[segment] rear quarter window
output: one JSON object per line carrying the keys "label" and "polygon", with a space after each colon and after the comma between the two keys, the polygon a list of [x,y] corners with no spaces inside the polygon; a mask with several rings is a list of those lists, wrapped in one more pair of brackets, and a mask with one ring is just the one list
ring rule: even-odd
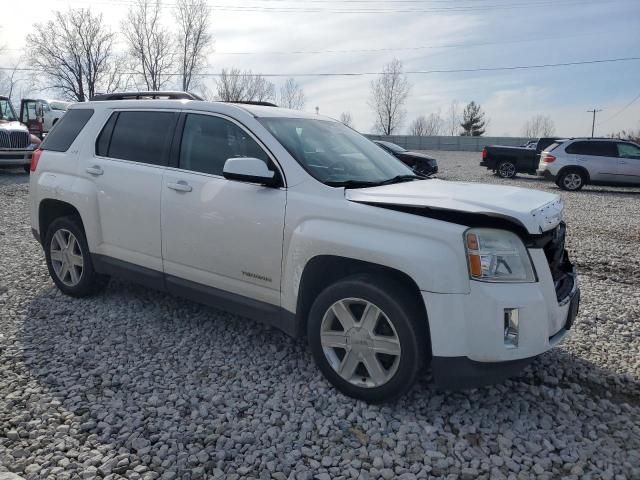
{"label": "rear quarter window", "polygon": [[40,146],[41,150],[47,150],[61,152],[66,152],[90,119],[94,113],[94,109],[72,109],[67,112],[55,125]]}

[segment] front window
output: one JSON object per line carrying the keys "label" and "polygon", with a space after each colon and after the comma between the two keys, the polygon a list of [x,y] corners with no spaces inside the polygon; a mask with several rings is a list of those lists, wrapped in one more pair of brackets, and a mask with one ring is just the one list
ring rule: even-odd
{"label": "front window", "polygon": [[9,100],[5,99],[0,99],[0,120],[9,121],[16,121],[17,117],[13,108]]}
{"label": "front window", "polygon": [[411,169],[398,160],[358,133],[339,122],[316,119],[263,117],[258,119],[263,125],[313,177],[330,186],[345,186],[349,187],[368,186],[418,178]]}
{"label": "front window", "polygon": [[618,152],[618,156],[622,158],[640,159],[640,147],[632,144],[622,143],[618,143],[617,146]]}

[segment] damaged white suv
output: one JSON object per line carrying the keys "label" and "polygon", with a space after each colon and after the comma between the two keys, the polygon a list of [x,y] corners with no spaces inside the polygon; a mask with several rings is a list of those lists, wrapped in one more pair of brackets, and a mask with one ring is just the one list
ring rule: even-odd
{"label": "damaged white suv", "polygon": [[306,336],[318,367],[331,383],[345,394],[372,402],[388,400],[409,389],[421,368],[430,363],[436,383],[448,388],[473,387],[508,377],[563,339],[577,315],[579,296],[575,272],[566,252],[562,202],[557,195],[529,189],[444,181],[416,176],[407,166],[353,130],[331,119],[271,106],[179,100],[178,93],[165,100],[105,100],[73,105],[34,155],[31,168],[31,220],[34,236],[41,241],[51,277],[61,291],[74,296],[92,295],[104,287],[109,276],[117,276],[269,323],[293,336]]}

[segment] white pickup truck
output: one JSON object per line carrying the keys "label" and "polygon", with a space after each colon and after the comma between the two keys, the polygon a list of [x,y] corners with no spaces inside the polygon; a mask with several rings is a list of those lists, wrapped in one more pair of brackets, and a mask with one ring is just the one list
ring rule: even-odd
{"label": "white pickup truck", "polygon": [[64,292],[78,297],[97,293],[113,275],[264,321],[294,336],[307,338],[316,364],[330,382],[345,394],[372,402],[386,401],[406,391],[424,366],[430,363],[436,383],[446,388],[473,387],[506,378],[562,340],[577,315],[580,296],[575,273],[566,251],[563,205],[559,196],[535,190],[419,178],[403,163],[351,129],[332,119],[276,107],[187,100],[178,95],[156,100],[99,100],[72,106],[33,157],[31,181],[31,222],[34,235],[42,244],[52,281]]}

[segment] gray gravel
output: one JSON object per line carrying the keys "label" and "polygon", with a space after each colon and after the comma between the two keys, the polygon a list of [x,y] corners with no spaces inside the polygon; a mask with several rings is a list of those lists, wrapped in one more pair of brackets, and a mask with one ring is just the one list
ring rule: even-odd
{"label": "gray gravel", "polygon": [[[579,193],[562,193],[567,205],[569,246],[581,272],[584,304],[571,338],[563,346],[544,355],[518,377],[500,385],[459,393],[436,390],[426,372],[412,391],[392,405],[371,406],[337,394],[318,373],[304,344],[259,324],[136,286],[114,280],[104,294],[92,299],[74,299],[61,295],[49,280],[40,248],[31,237],[28,221],[28,187],[24,173],[0,171],[0,457],[0,479],[12,472],[29,479],[105,478],[152,479],[250,478],[273,479],[399,478],[496,479],[639,479],[640,471],[640,188],[588,187]],[[559,192],[554,185],[524,175],[512,181],[499,180],[477,165],[479,154],[432,152],[440,161],[443,178],[510,184]]]}

